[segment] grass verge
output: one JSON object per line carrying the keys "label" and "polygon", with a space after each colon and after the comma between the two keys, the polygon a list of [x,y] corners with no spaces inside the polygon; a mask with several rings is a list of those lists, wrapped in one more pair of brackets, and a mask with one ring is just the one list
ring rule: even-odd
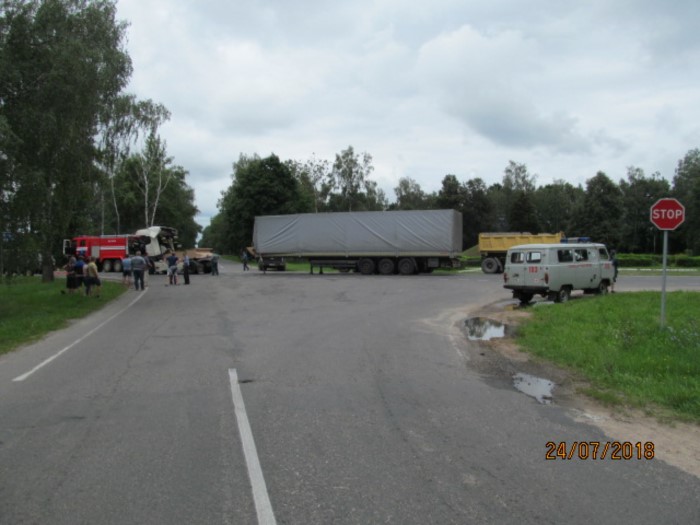
{"label": "grass verge", "polygon": [[102,280],[103,284],[100,297],[87,297],[82,294],[61,294],[65,289],[65,279],[58,278],[53,283],[42,283],[40,277],[17,277],[0,282],[0,354],[6,353],[23,344],[35,341],[52,331],[65,327],[71,320],[80,318],[103,307],[106,303],[118,296],[126,290],[121,284]]}
{"label": "grass verge", "polygon": [[700,292],[674,292],[667,294],[666,315],[666,328],[660,326],[660,292],[640,292],[618,294],[572,301],[561,305],[533,309],[533,317],[521,327],[517,341],[524,350],[579,372],[592,384],[586,393],[609,404],[626,404],[645,409],[658,416],[671,415],[682,420],[700,422]]}

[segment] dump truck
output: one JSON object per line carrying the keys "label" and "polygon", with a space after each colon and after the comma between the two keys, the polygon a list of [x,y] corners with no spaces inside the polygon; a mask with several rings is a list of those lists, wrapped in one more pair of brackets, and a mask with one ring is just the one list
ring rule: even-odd
{"label": "dump truck", "polygon": [[507,250],[513,246],[524,244],[549,244],[565,242],[566,238],[563,232],[553,234],[547,233],[533,234],[525,232],[505,232],[501,233],[479,233],[479,250],[481,258],[481,267],[483,272],[489,274],[502,273],[505,266]]}
{"label": "dump truck", "polygon": [[393,274],[408,275],[431,272],[437,268],[457,268],[461,265],[458,257],[462,250],[462,214],[453,210],[376,211],[259,216],[254,219],[253,245],[260,268],[266,268],[282,258],[294,257],[308,259],[311,273],[316,266],[323,274],[323,267],[332,268],[345,272],[354,271],[365,275],[376,274],[388,275]]}

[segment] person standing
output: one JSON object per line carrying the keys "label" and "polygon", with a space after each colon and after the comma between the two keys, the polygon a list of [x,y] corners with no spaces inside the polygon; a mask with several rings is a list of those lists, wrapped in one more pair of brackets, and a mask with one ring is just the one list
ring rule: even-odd
{"label": "person standing", "polygon": [[183,261],[183,272],[184,282],[185,286],[190,284],[189,271],[190,259],[187,253],[188,252],[184,252]]}
{"label": "person standing", "polygon": [[217,275],[218,277],[219,273],[218,265],[219,259],[219,255],[215,252],[213,252],[211,256],[211,274],[212,276]]}
{"label": "person standing", "polygon": [[128,289],[131,285],[132,267],[131,256],[127,253],[122,261],[123,283]]}
{"label": "person standing", "polygon": [[617,258],[616,251],[612,249],[610,253],[611,258],[611,262],[613,267],[614,272],[612,281],[610,289],[611,293],[615,293],[615,285],[618,275],[619,262]]}
{"label": "person standing", "polygon": [[95,288],[96,296],[98,298],[100,297],[101,283],[95,257],[93,256],[89,258],[89,262],[85,268],[86,297],[93,294],[93,288]]}
{"label": "person standing", "polygon": [[85,264],[83,256],[78,256],[74,266],[75,277],[76,289],[81,289],[84,283],[84,272]]}
{"label": "person standing", "polygon": [[[74,256],[71,256],[68,261],[65,267],[66,273],[66,286],[68,293],[72,295],[75,291],[77,287],[77,282],[76,278],[75,269],[76,260]],[[65,293],[62,289],[60,293]]]}
{"label": "person standing", "polygon": [[169,283],[171,285],[177,285],[177,266],[178,258],[175,253],[171,253],[166,259],[168,267],[168,271]]}
{"label": "person standing", "polygon": [[142,292],[144,289],[144,273],[147,267],[147,262],[141,254],[141,251],[137,251],[135,256],[131,258],[132,273],[133,273],[135,288],[136,292],[140,289]]}
{"label": "person standing", "polygon": [[243,270],[248,272],[249,268],[248,264],[249,258],[247,251],[247,250],[244,249],[241,256],[241,260],[243,265]]}

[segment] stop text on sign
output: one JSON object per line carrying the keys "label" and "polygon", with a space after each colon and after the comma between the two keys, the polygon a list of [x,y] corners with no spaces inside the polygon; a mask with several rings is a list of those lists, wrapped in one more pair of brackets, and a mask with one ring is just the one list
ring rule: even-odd
{"label": "stop text on sign", "polygon": [[679,209],[656,209],[652,211],[652,218],[656,220],[661,219],[668,219],[675,220],[679,219],[684,216],[684,211]]}

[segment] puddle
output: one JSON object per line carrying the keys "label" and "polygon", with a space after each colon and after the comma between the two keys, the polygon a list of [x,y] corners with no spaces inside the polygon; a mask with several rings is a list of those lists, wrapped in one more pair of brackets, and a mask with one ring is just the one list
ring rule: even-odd
{"label": "puddle", "polygon": [[501,338],[511,334],[508,325],[487,318],[477,317],[466,319],[465,324],[467,332],[467,339],[474,341],[487,341],[496,338]]}
{"label": "puddle", "polygon": [[545,379],[522,373],[518,373],[513,376],[513,385],[518,391],[535,398],[540,404],[550,404],[552,400],[552,391],[555,385],[553,382]]}

